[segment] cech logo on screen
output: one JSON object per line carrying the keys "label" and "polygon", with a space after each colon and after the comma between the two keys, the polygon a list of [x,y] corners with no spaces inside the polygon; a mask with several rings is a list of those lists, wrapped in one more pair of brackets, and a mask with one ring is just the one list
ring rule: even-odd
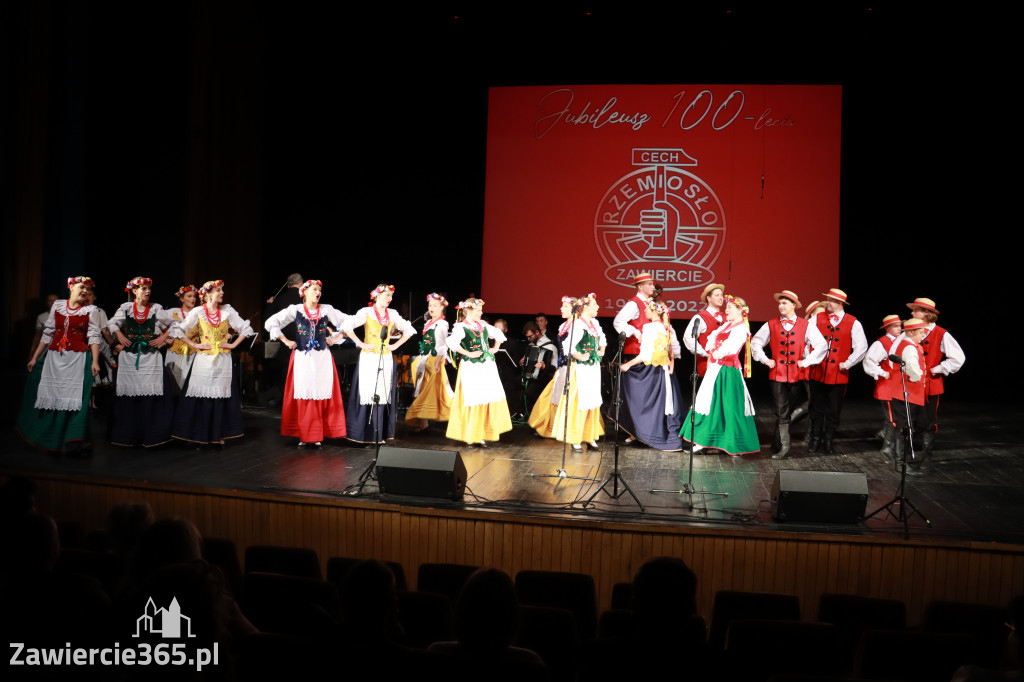
{"label": "cech logo on screen", "polygon": [[607,280],[630,289],[634,288],[634,276],[648,270],[667,292],[700,289],[715,280],[713,268],[723,248],[726,229],[724,209],[716,194],[703,180],[684,168],[697,166],[697,161],[680,149],[633,148],[631,162],[637,169],[613,182],[596,209],[594,233],[597,247],[607,266],[604,273]]}

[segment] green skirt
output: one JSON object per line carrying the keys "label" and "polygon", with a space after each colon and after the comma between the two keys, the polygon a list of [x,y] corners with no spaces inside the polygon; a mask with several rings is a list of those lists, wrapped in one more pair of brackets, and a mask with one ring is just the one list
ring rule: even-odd
{"label": "green skirt", "polygon": [[[720,449],[731,455],[737,455],[758,452],[760,447],[753,415],[745,415],[746,393],[742,375],[738,369],[731,367],[723,367],[714,379],[709,414],[693,413],[693,408],[686,416],[680,435],[685,440],[706,448]],[[691,416],[695,417],[691,436]]]}
{"label": "green skirt", "polygon": [[22,438],[37,448],[58,451],[67,451],[73,443],[85,440],[88,433],[89,405],[93,383],[90,360],[84,363],[82,408],[76,411],[56,410],[40,410],[35,407],[38,388],[42,374],[46,352],[40,358],[27,378],[21,407],[17,423],[17,429]]}

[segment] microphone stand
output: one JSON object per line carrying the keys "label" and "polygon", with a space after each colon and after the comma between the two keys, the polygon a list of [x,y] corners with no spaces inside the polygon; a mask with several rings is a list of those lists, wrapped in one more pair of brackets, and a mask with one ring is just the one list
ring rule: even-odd
{"label": "microphone stand", "polygon": [[[352,495],[356,495],[361,493],[368,480],[377,480],[374,470],[378,460],[382,442],[382,432],[383,425],[380,416],[380,394],[379,390],[383,377],[384,360],[386,345],[389,338],[389,325],[382,325],[380,335],[380,341],[379,358],[373,398],[370,409],[367,425],[372,425],[375,438],[375,446],[373,458],[361,474],[357,483],[349,487],[346,492]],[[392,382],[396,379],[393,371]],[[392,409],[396,408],[393,404]]]}
{"label": "microphone stand", "polygon": [[[681,489],[676,490],[658,489],[651,489],[649,493],[687,495],[687,509],[695,510],[693,498],[695,495],[728,497],[728,493],[723,491],[712,492],[708,491],[697,491],[692,484],[693,476],[693,464],[696,445],[694,441],[695,431],[695,409],[698,384],[700,380],[698,368],[699,353],[697,351],[700,332],[700,323],[694,323],[692,335],[694,345],[693,362],[691,374],[691,404],[689,426],[690,424],[690,443],[688,459],[688,479]],[[705,513],[708,511],[706,505],[700,509]]]}
{"label": "microphone stand", "polygon": [[[614,394],[613,441],[613,471],[595,492],[581,504],[585,510],[599,493],[604,492],[614,499],[618,499],[624,494],[628,492],[642,512],[647,512],[644,507],[621,474],[619,468],[619,430],[618,426],[621,403],[621,360],[625,339],[625,333],[620,333],[618,349],[612,361],[615,368],[613,375]],[[612,493],[606,489],[610,482],[612,486]],[[621,492],[618,487],[621,482],[622,488]]]}
{"label": "microphone stand", "polygon": [[562,394],[560,406],[564,406],[563,437],[563,443],[561,467],[556,470],[557,474],[530,474],[531,477],[540,478],[551,477],[563,480],[568,479],[588,481],[597,481],[601,479],[568,475],[565,466],[568,443],[567,435],[569,408],[568,398],[573,364],[577,361],[572,357],[573,339],[573,333],[575,329],[575,322],[579,316],[579,305],[573,308],[572,323],[569,328],[568,341],[569,354]]}
{"label": "microphone stand", "polygon": [[894,497],[888,502],[864,517],[865,521],[884,511],[888,514],[886,518],[894,518],[904,525],[905,538],[909,540],[909,518],[915,514],[921,518],[927,526],[931,526],[930,520],[924,516],[906,495],[907,459],[916,459],[914,444],[912,420],[910,416],[909,395],[905,370],[905,361],[899,355],[893,354],[888,357],[894,363],[898,363],[903,390],[903,400],[907,424],[907,433],[906,438],[909,443],[909,453],[905,452],[901,465],[901,472],[900,481]]}

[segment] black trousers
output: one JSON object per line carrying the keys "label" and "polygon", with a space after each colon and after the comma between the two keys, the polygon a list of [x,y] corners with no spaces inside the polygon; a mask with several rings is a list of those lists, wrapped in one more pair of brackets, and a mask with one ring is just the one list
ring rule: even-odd
{"label": "black trousers", "polygon": [[813,428],[821,428],[822,424],[825,430],[837,430],[839,425],[842,407],[847,384],[826,384],[816,381],[810,381],[810,397],[809,410]]}

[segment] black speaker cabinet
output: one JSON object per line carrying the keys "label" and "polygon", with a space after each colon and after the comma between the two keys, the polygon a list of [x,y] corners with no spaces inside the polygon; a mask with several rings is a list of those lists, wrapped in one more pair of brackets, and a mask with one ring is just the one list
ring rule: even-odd
{"label": "black speaker cabinet", "polygon": [[771,497],[774,508],[774,517],[778,521],[829,523],[856,523],[863,520],[868,499],[867,479],[864,473],[852,473],[820,471],[778,470],[773,483]]}
{"label": "black speaker cabinet", "polygon": [[459,451],[382,447],[377,462],[376,470],[380,492],[388,494],[443,498],[454,500],[462,499],[467,478],[466,468]]}

